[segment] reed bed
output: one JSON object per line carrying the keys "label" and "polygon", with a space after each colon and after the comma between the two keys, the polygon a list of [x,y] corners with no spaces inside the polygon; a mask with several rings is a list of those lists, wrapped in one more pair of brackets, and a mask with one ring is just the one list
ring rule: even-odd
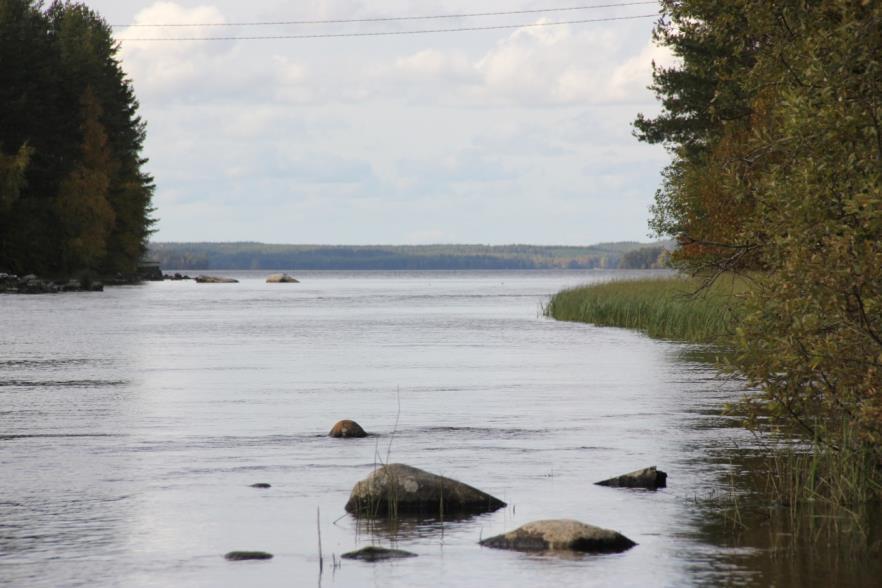
{"label": "reed bed", "polygon": [[739,312],[739,294],[747,288],[743,279],[732,277],[719,279],[709,286],[699,279],[671,276],[662,278],[648,278],[636,280],[621,280],[579,287],[562,291],[554,295],[544,309],[546,315],[558,320],[590,323],[600,326],[613,326],[640,330],[652,337],[700,343],[720,343],[725,336],[733,333]]}

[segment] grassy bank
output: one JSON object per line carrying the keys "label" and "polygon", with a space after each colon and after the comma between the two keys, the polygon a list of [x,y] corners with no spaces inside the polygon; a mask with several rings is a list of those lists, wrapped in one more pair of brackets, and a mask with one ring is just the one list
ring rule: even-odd
{"label": "grassy bank", "polygon": [[[879,513],[867,514],[864,505],[876,503],[882,494],[882,472],[877,451],[856,439],[848,425],[824,422],[819,415],[807,414],[802,417],[825,433],[826,442],[808,436],[797,427],[771,421],[768,412],[776,405],[761,396],[747,395],[758,402],[736,403],[728,413],[742,417],[747,428],[757,434],[761,457],[742,465],[747,474],[737,493],[749,498],[747,504],[740,505],[733,488],[734,508],[726,507],[723,511],[736,513],[738,533],[744,531],[739,512],[744,508],[764,516],[771,512],[785,515],[788,534],[810,543],[838,535],[855,534],[866,546],[879,538],[871,531],[879,520]],[[703,289],[703,281],[682,277],[663,277],[589,285],[558,292],[545,307],[545,314],[555,319],[640,330],[653,337],[689,342],[718,344],[727,347],[733,344],[731,337],[740,320],[742,295],[747,291],[748,282],[742,278],[726,277]],[[816,509],[824,509],[823,525],[816,520]],[[733,463],[744,458],[736,448],[733,452]],[[726,369],[737,369],[738,350],[732,350],[736,361]]]}
{"label": "grassy bank", "polygon": [[553,296],[545,309],[546,315],[558,320],[584,322],[602,326],[613,326],[640,330],[653,337],[694,342],[719,342],[726,334],[731,333],[738,314],[738,293],[746,289],[743,280],[731,278],[717,280],[710,288],[703,288],[700,280],[676,277],[616,281],[579,287],[562,291]]}

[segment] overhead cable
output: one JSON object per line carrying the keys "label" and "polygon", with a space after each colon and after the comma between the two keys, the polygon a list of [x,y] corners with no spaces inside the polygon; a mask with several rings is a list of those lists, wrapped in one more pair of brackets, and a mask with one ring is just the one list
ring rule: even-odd
{"label": "overhead cable", "polygon": [[499,25],[437,29],[430,29],[395,31],[356,32],[289,35],[231,36],[187,37],[154,37],[150,38],[128,37],[121,37],[117,39],[122,42],[139,41],[161,42],[204,41],[237,41],[326,38],[358,37],[393,36],[460,32],[529,28],[618,21],[657,18],[659,14],[645,14],[641,15],[562,21],[529,23],[523,24]]}
{"label": "overhead cable", "polygon": [[348,19],[304,20],[273,21],[194,23],[160,23],[154,24],[138,23],[110,25],[114,28],[155,28],[178,27],[217,27],[262,26],[309,25],[362,23],[448,19],[531,14],[613,8],[653,4],[657,4],[657,0],[641,1],[552,8],[489,12],[434,15],[412,16],[400,16]]}

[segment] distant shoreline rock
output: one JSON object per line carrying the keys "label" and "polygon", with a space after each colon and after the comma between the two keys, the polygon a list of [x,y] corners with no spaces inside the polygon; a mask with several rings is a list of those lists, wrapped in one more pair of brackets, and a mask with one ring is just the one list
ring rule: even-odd
{"label": "distant shoreline rock", "polygon": [[193,278],[197,283],[216,284],[225,284],[238,283],[238,280],[232,278],[217,276],[200,275]]}
{"label": "distant shoreline rock", "polygon": [[66,292],[94,292],[103,291],[104,287],[103,282],[95,280],[63,279],[46,279],[30,274],[20,277],[14,274],[0,273],[0,293],[25,294],[48,294]]}
{"label": "distant shoreline rock", "polygon": [[266,278],[266,283],[299,283],[299,280],[290,275],[286,273],[275,273],[277,274],[272,274]]}

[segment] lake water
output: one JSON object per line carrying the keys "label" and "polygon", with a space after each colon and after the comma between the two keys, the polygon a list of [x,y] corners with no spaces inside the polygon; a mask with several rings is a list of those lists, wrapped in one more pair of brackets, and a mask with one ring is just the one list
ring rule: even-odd
{"label": "lake water", "polygon": [[[0,582],[12,586],[560,586],[808,585],[785,582],[791,567],[763,565],[762,549],[713,539],[702,498],[728,491],[731,448],[753,443],[749,435],[718,414],[723,403],[738,398],[739,383],[722,380],[709,365],[690,359],[689,346],[653,340],[625,330],[557,322],[541,317],[541,304],[560,287],[639,274],[595,271],[505,272],[303,272],[300,284],[265,284],[265,273],[227,271],[242,283],[225,285],[166,282],[108,289],[103,293],[0,297]],[[366,524],[346,515],[343,507],[354,484],[389,459],[462,480],[509,502],[506,509],[460,521]],[[573,518],[622,532],[640,545],[623,554],[573,557],[539,556],[480,548],[478,540],[544,518]],[[651,464],[668,472],[669,488],[655,492],[604,488],[592,482]],[[372,543],[415,551],[419,557],[392,563],[331,562],[343,553]],[[353,440],[329,439],[326,432],[341,418],[355,419],[375,436]],[[266,550],[276,557],[266,562],[226,562],[222,556],[230,550]],[[319,574],[317,516],[326,563]],[[256,482],[271,483],[270,490],[250,488]]]}

